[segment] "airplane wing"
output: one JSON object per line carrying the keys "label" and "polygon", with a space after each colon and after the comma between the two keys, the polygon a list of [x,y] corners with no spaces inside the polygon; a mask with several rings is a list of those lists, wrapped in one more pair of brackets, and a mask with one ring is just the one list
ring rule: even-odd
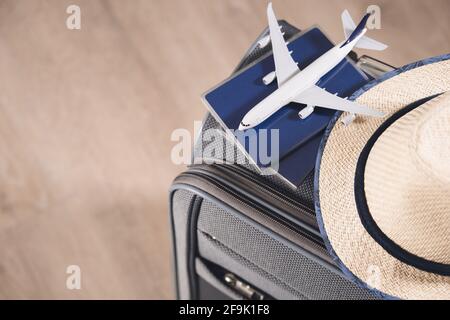
{"label": "airplane wing", "polygon": [[293,101],[298,103],[315,106],[342,111],[349,112],[354,114],[358,114],[370,116],[380,117],[384,115],[383,113],[376,110],[371,109],[363,105],[361,105],[355,102],[344,99],[332,94],[321,88],[317,86],[313,86],[300,94],[299,96],[295,97]]}
{"label": "airplane wing", "polygon": [[291,56],[288,48],[281,32],[279,25],[272,8],[272,4],[270,2],[267,9],[267,14],[268,18],[272,48],[275,65],[278,86],[280,86],[287,80],[300,70],[297,65],[297,63],[293,60]]}

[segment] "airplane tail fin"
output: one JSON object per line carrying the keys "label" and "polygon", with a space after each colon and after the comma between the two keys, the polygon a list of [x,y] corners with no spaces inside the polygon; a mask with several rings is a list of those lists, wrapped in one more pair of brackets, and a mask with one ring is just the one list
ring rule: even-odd
{"label": "airplane tail fin", "polygon": [[356,25],[353,20],[348,11],[349,10],[344,10],[341,16],[344,32],[345,37],[347,40],[356,28]]}
{"label": "airplane tail fin", "polygon": [[[348,11],[349,10],[344,10],[341,17],[345,36],[347,40],[344,45],[350,42],[360,34],[364,29],[366,25],[367,21],[371,14],[366,14],[358,25],[355,24]],[[373,50],[380,51],[385,50],[388,46],[380,42],[366,36],[362,36],[356,45],[357,48]]]}

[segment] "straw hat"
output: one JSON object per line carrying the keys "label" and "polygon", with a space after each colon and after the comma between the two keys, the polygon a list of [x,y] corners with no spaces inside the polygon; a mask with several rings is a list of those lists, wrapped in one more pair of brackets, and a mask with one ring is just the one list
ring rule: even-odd
{"label": "straw hat", "polygon": [[402,68],[389,74],[356,92],[352,98],[360,103],[385,113],[385,118],[362,117],[349,126],[344,126],[339,120],[341,115],[337,115],[327,129],[317,161],[315,183],[316,210],[320,228],[328,249],[346,275],[385,298],[418,299],[450,299],[450,54],[422,61]]}

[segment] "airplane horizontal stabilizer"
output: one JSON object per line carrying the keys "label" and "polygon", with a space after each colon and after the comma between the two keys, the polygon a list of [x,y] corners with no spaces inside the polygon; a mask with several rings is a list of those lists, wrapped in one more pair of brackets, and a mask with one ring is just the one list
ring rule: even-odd
{"label": "airplane horizontal stabilizer", "polygon": [[[348,10],[344,10],[341,16],[342,23],[345,36],[347,40],[344,45],[353,40],[353,38],[362,32],[370,16],[369,14],[366,14],[358,25],[356,25],[349,13]],[[358,41],[355,47],[359,48],[380,51],[385,50],[388,46],[380,42],[366,36],[362,36]]]}
{"label": "airplane horizontal stabilizer", "polygon": [[375,40],[366,36],[364,36],[357,42],[356,47],[358,48],[372,50],[381,51],[385,50],[388,46],[385,44]]}

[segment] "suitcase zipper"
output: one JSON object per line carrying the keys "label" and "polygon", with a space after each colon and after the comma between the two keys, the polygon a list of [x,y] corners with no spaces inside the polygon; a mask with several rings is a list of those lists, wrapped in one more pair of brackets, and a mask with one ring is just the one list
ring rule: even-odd
{"label": "suitcase zipper", "polygon": [[[189,170],[181,174],[180,177],[187,176],[191,176],[204,179],[216,186],[222,189],[230,194],[240,202],[249,207],[256,210],[267,219],[277,224],[283,228],[300,236],[308,240],[320,251],[328,255],[325,246],[318,230],[310,226],[309,227],[305,224],[299,225],[299,223],[294,223],[272,211],[267,206],[263,206],[265,201],[261,201],[261,203],[257,203],[240,192],[236,192],[235,188],[231,187],[231,183],[226,183],[225,180],[220,180],[207,168],[218,167],[214,165],[207,166],[194,166],[189,168]],[[311,210],[306,211],[304,206],[297,206],[293,203],[289,203],[291,207],[303,212],[310,214]],[[267,189],[260,189],[263,191],[269,196],[273,196],[279,199],[279,194],[276,194]]]}
{"label": "suitcase zipper", "polygon": [[265,298],[264,294],[260,292],[249,284],[239,279],[233,274],[229,272],[224,275],[224,280],[227,285],[239,294],[249,300],[264,300]]}
{"label": "suitcase zipper", "polygon": [[245,177],[253,182],[257,185],[260,190],[269,191],[271,192],[272,196],[277,198],[281,201],[290,206],[304,213],[306,213],[312,216],[316,216],[314,210],[306,205],[294,200],[287,197],[282,193],[277,190],[271,186],[266,183],[268,182],[264,180],[258,175],[256,175],[249,171],[237,166],[223,165],[222,168],[235,172],[241,175],[245,175]]}
{"label": "suitcase zipper", "polygon": [[[278,212],[275,217],[283,219],[290,225],[295,227],[299,226],[303,229],[307,230],[321,239],[315,216],[314,210],[308,206],[292,199],[288,197],[284,194],[267,184],[267,181],[247,170],[229,165],[199,165],[190,167],[186,173],[195,173],[204,174],[213,179],[218,180],[218,183],[222,184],[228,188],[238,189],[239,195],[247,193],[256,188],[261,194],[254,196],[258,201],[256,202],[263,204],[270,209],[270,204],[265,199],[274,199],[287,206],[290,212]],[[237,179],[245,176],[245,182],[250,184],[244,187],[238,186]]]}

